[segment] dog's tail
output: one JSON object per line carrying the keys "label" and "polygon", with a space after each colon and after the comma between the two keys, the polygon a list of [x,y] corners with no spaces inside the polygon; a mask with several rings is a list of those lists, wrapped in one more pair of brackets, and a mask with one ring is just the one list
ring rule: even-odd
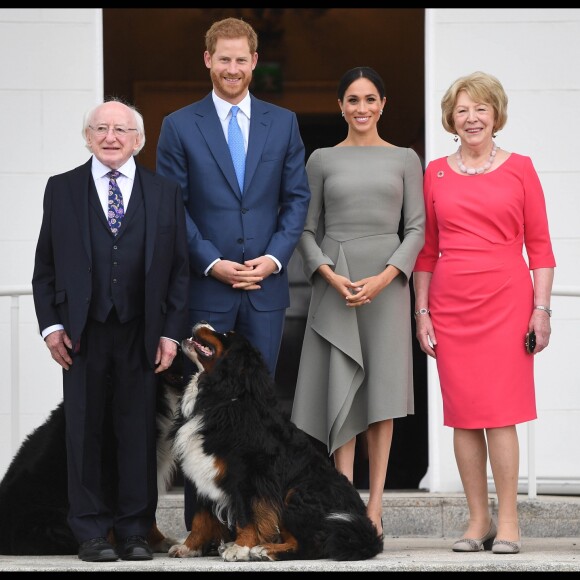
{"label": "dog's tail", "polygon": [[341,512],[335,512],[327,516],[328,533],[326,541],[325,551],[330,559],[344,561],[353,561],[370,559],[383,551],[383,540],[377,534],[376,529],[369,518],[364,514]]}

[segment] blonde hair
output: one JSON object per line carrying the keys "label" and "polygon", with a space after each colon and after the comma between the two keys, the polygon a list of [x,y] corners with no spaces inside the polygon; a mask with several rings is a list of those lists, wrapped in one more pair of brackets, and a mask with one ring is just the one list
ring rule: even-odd
{"label": "blonde hair", "polygon": [[245,37],[248,42],[250,53],[253,54],[257,52],[258,44],[258,39],[257,34],[251,25],[241,19],[231,17],[216,22],[206,31],[205,38],[206,50],[211,56],[215,53],[217,42],[219,38],[234,39]]}
{"label": "blonde hair", "polygon": [[453,114],[458,95],[461,91],[465,91],[473,101],[490,105],[494,111],[494,133],[502,129],[507,121],[507,110],[508,98],[500,81],[492,75],[481,71],[477,71],[469,75],[458,78],[446,91],[441,101],[442,119],[442,124],[445,130],[452,134],[456,134],[453,118]]}

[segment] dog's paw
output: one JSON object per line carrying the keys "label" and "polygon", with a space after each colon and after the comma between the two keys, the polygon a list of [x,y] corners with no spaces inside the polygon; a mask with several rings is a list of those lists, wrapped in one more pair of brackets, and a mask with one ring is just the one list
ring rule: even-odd
{"label": "dog's paw", "polygon": [[253,561],[274,561],[273,557],[270,557],[268,549],[266,547],[259,545],[253,547],[250,551],[250,559]]}
{"label": "dog's paw", "polygon": [[177,544],[170,547],[168,551],[168,556],[171,557],[178,558],[197,557],[201,556],[201,550],[190,550],[186,544]]}
{"label": "dog's paw", "polygon": [[218,547],[217,549],[218,555],[223,557],[223,554],[226,549],[234,545],[234,542],[230,542],[226,543],[223,540]]}
{"label": "dog's paw", "polygon": [[229,562],[244,561],[250,561],[250,548],[246,546],[241,546],[234,543],[230,546],[227,546],[222,553],[222,559]]}

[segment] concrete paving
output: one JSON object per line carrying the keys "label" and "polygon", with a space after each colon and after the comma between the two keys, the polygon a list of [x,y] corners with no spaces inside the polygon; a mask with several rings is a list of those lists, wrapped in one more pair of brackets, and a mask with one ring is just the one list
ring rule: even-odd
{"label": "concrete paving", "polygon": [[75,556],[0,556],[0,572],[80,572],[87,571],[110,572],[166,572],[170,571],[191,572],[339,572],[434,572],[438,571],[463,572],[495,571],[500,572],[561,572],[580,571],[580,538],[522,538],[522,551],[517,555],[500,555],[482,551],[478,553],[456,553],[451,550],[453,539],[439,538],[400,538],[386,537],[383,553],[370,560],[351,562],[338,562],[329,560],[276,562],[225,562],[219,557],[210,557],[179,559],[169,557],[165,554],[156,554],[152,561],[134,562],[87,563],[81,561]]}
{"label": "concrete paving", "polygon": [[[35,571],[61,572],[68,571],[163,572],[167,571],[212,572],[221,573],[239,571],[253,572],[292,571],[300,572],[427,571],[487,571],[532,572],[580,571],[580,496],[539,496],[533,499],[523,495],[518,497],[518,509],[522,534],[522,549],[518,555],[500,555],[482,551],[477,553],[454,553],[451,548],[453,542],[461,536],[467,521],[468,513],[464,495],[431,493],[420,491],[401,492],[385,491],[383,498],[383,512],[385,528],[384,551],[373,559],[353,562],[295,560],[286,562],[225,562],[219,556],[181,559],[171,558],[166,554],[155,554],[153,561],[137,562],[86,563],[79,560],[77,556],[12,556],[0,555],[0,572]],[[187,535],[183,522],[183,497],[181,489],[159,497],[157,521],[160,530],[169,537],[183,538]],[[490,494],[490,510],[497,518],[497,497]],[[368,500],[368,492],[361,490],[363,500]]]}

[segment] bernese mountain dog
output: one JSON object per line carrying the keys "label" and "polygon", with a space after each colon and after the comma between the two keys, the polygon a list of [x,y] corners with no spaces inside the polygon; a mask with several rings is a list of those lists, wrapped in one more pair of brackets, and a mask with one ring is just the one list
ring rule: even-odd
{"label": "bernese mountain dog", "polygon": [[[28,435],[13,458],[0,484],[0,555],[73,555],[78,553],[79,546],[67,522],[68,503],[67,490],[67,468],[64,409],[62,401],[51,413],[45,421]],[[168,437],[183,390],[190,377],[184,380],[182,352],[178,352],[171,367],[159,375],[157,394],[157,468],[158,493],[164,493],[172,483],[176,468],[171,441]],[[114,437],[111,422],[104,425],[106,436],[107,459],[103,467],[103,480],[107,501],[114,502],[116,495],[116,461],[114,453]],[[154,524],[146,538],[154,552],[165,552],[179,540],[165,536]],[[109,541],[114,542],[114,536],[110,534]]]}
{"label": "bernese mountain dog", "polygon": [[221,334],[205,321],[194,325],[192,336],[182,342],[182,350],[199,368],[185,389],[172,433],[174,453],[184,475],[193,485],[196,499],[191,531],[183,543],[172,546],[167,554],[171,557],[206,556],[216,548],[225,561],[313,559],[362,560],[374,557],[383,550],[383,542],[366,513],[366,507],[358,491],[303,431],[293,424],[278,406],[273,380],[260,353],[240,334],[233,331]]}

